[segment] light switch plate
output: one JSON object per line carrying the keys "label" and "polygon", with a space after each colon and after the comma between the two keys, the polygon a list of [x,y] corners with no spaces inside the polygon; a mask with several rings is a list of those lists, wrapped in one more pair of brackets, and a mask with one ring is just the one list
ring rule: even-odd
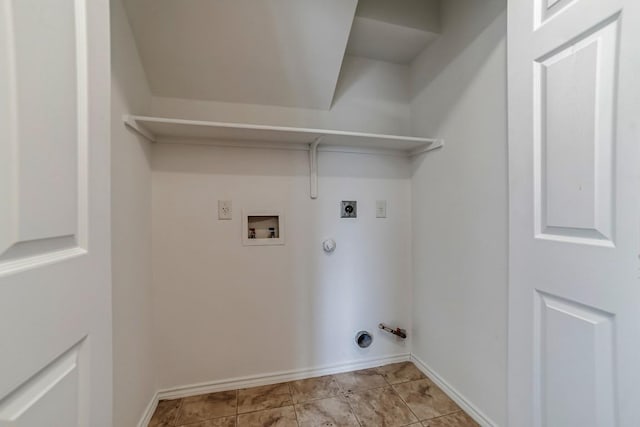
{"label": "light switch plate", "polygon": [[232,218],[232,201],[228,200],[219,200],[218,203],[218,219],[221,220],[231,220]]}
{"label": "light switch plate", "polygon": [[386,218],[387,216],[387,201],[385,200],[379,200],[377,201],[376,202],[376,218]]}

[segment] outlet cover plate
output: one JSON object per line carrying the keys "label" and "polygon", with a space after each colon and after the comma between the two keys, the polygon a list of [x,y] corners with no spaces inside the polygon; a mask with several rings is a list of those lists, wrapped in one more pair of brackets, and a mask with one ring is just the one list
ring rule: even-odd
{"label": "outlet cover plate", "polygon": [[341,204],[341,218],[357,218],[357,201],[342,201]]}
{"label": "outlet cover plate", "polygon": [[232,201],[228,200],[219,200],[218,203],[218,219],[221,220],[231,220],[233,215],[232,208]]}

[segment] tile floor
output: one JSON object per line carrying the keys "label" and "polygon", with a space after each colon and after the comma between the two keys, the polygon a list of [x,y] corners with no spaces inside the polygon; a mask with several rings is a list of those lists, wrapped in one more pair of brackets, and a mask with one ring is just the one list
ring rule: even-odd
{"label": "tile floor", "polygon": [[161,401],[148,427],[243,427],[247,426],[292,427],[323,426],[347,427],[354,426],[468,427],[479,426],[409,361],[375,368],[284,383]]}

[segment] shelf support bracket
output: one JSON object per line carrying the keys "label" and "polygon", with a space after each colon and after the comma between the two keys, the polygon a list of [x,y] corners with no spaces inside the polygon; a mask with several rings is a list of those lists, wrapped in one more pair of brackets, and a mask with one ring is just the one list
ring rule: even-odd
{"label": "shelf support bracket", "polygon": [[430,151],[442,148],[444,145],[444,139],[435,139],[434,141],[429,144],[412,151],[409,153],[409,157],[413,157]]}
{"label": "shelf support bracket", "polygon": [[139,125],[131,115],[123,115],[123,120],[126,126],[133,130],[151,142],[156,142],[155,136],[145,129]]}
{"label": "shelf support bracket", "polygon": [[309,146],[310,173],[310,195],[311,199],[317,199],[318,195],[318,158],[317,160],[318,146],[322,139],[322,135],[313,141]]}

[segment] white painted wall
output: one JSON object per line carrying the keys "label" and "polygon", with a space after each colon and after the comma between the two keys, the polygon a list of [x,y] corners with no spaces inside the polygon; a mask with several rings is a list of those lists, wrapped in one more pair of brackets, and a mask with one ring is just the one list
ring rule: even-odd
{"label": "white painted wall", "polygon": [[414,304],[413,309],[413,353],[499,426],[506,425],[507,246],[506,41],[506,0],[447,0],[442,3],[442,35],[412,64],[412,129],[415,134],[443,137],[446,142],[444,149],[417,158],[413,165],[412,187],[413,215]]}
{"label": "white painted wall", "polygon": [[[155,387],[166,388],[241,376],[315,367],[411,351],[499,426],[506,420],[506,302],[507,254],[505,0],[449,0],[442,3],[443,35],[409,67],[347,55],[331,111],[150,97],[118,0],[114,7],[114,72],[113,139],[114,304],[115,410],[121,426],[136,422]],[[123,112],[144,113],[150,99],[150,114],[160,116],[435,136],[446,138],[446,147],[410,162],[398,157],[320,153],[320,199],[310,201],[307,152],[158,144],[153,150],[123,128],[118,119]],[[281,247],[244,247],[241,243],[241,208],[285,209],[287,244]],[[409,329],[411,339],[403,343],[375,329],[380,320]],[[364,327],[377,336],[373,347],[363,352],[352,345],[353,334]],[[359,200],[359,217],[356,221],[338,218],[339,200]],[[217,221],[217,200],[233,200],[234,220]],[[389,219],[375,219],[374,208],[376,199],[389,200]],[[319,244],[328,236],[338,240],[337,253],[326,257]]]}
{"label": "white painted wall", "polygon": [[243,103],[326,109],[330,107],[358,0],[301,1],[297,0],[218,0],[214,1],[126,0],[126,6],[153,94],[171,97]]}
{"label": "white painted wall", "polygon": [[[380,321],[410,329],[411,281],[411,204],[408,160],[400,157],[330,153],[320,153],[319,200],[309,199],[308,152],[211,147],[196,145],[157,144],[153,151],[153,216],[154,326],[160,387],[164,388],[243,376],[329,365],[375,357],[409,353],[410,344],[377,330]],[[282,209],[286,214],[286,246],[244,247],[241,241],[241,209]],[[339,219],[339,200],[358,200],[358,219]],[[359,329],[368,329],[375,334],[374,344],[367,350],[358,349],[352,340]],[[233,201],[234,218],[230,221],[218,221],[216,204],[219,199]],[[375,202],[378,198],[388,200],[388,219],[375,219]],[[328,236],[337,240],[337,251],[328,257],[322,250],[321,241]]]}
{"label": "white painted wall", "polygon": [[407,134],[410,130],[409,83],[409,67],[360,57],[346,56],[343,62],[340,79],[337,86],[332,108],[328,111],[324,110],[292,108],[252,104],[229,103],[158,97],[153,97],[151,111],[153,115],[168,117],[275,125],[309,127],[398,134]]}
{"label": "white painted wall", "polygon": [[151,189],[150,144],[124,127],[121,118],[126,113],[142,114],[148,111],[151,96],[126,17],[120,0],[111,0],[112,87],[111,128],[112,183],[112,258],[113,298],[114,426],[133,426],[137,424],[156,389],[151,323]]}
{"label": "white painted wall", "polygon": [[359,0],[356,12],[356,16],[385,22],[400,26],[413,28],[436,33],[440,31],[440,22],[439,18],[440,0],[406,0],[394,1],[382,0]]}

